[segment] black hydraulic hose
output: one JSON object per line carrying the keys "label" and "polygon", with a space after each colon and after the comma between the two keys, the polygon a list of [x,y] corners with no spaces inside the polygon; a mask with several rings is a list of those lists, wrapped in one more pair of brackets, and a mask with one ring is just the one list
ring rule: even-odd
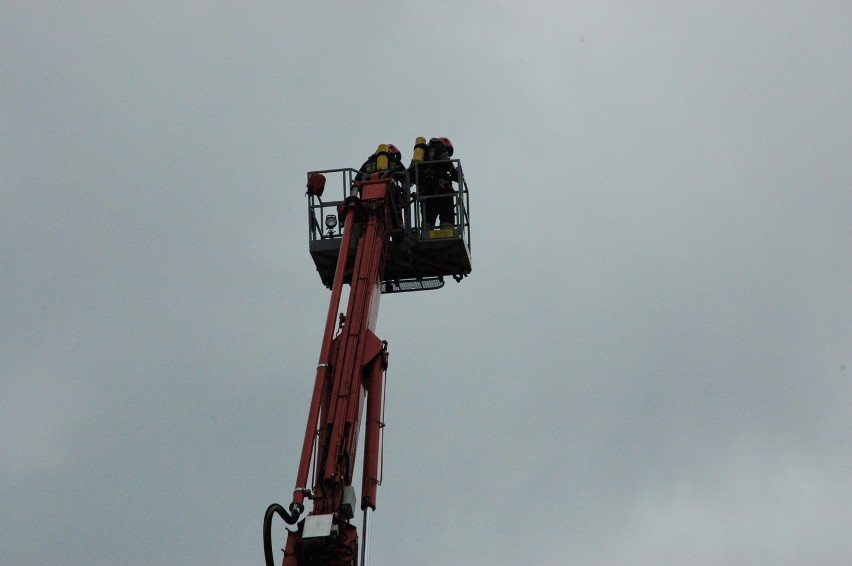
{"label": "black hydraulic hose", "polygon": [[289,514],[281,504],[273,503],[266,510],[263,523],[263,541],[265,561],[266,566],[274,566],[274,560],[272,552],[271,530],[272,522],[275,514],[279,514],[286,523],[291,525],[297,522],[302,511],[301,506],[295,503],[291,503],[291,509]]}

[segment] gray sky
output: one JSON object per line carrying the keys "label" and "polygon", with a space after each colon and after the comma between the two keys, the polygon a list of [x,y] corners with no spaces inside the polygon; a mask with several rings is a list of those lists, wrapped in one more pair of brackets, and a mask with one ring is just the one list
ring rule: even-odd
{"label": "gray sky", "polygon": [[846,2],[493,2],[373,3],[75,2],[1,2],[0,11],[0,564],[252,565],[262,563],[261,522],[269,502],[289,502],[329,295],[307,255],[304,171],[360,164],[379,142],[395,143],[409,159],[415,136],[449,136],[464,166],[471,192],[474,273],[438,292],[383,297],[378,334],[390,343],[383,482],[371,533],[372,564],[839,564],[852,557],[852,162],[852,5]]}

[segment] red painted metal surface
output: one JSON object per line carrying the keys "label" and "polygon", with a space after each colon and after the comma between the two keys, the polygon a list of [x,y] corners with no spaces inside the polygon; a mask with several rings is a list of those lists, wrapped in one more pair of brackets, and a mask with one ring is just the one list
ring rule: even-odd
{"label": "red painted metal surface", "polygon": [[[307,516],[331,515],[333,533],[326,536],[305,536],[305,521],[299,521],[297,530],[288,532],[283,566],[303,566],[313,564],[354,566],[358,556],[358,536],[344,501],[346,487],[352,484],[362,413],[366,413],[361,508],[375,509],[377,487],[380,483],[381,429],[384,377],[388,357],[386,344],[374,334],[384,272],[395,213],[390,201],[391,179],[381,179],[375,176],[359,185],[361,197],[349,197],[340,213],[345,227],[339,255],[293,496],[293,503],[300,509],[307,498],[313,505]],[[360,237],[357,243],[345,317],[338,317],[351,238],[356,224],[360,225]]]}

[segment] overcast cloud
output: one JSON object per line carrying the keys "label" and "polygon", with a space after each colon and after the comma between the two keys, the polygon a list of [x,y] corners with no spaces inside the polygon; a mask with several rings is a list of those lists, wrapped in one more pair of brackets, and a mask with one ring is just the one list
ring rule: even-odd
{"label": "overcast cloud", "polygon": [[471,193],[473,274],[437,292],[383,296],[377,334],[390,343],[383,479],[371,533],[371,564],[841,564],[852,560],[852,103],[852,5],[846,2],[339,2],[3,2],[0,12],[0,564],[254,565],[262,563],[261,522],[269,502],[289,503],[329,296],[307,255],[305,171],[359,165],[378,143],[395,143],[409,160],[415,136],[449,136],[464,167]]}

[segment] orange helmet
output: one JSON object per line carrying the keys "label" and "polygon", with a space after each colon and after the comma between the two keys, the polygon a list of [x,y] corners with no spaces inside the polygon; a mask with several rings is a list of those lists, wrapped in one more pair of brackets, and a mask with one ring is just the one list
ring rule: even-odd
{"label": "orange helmet", "polygon": [[388,154],[395,157],[397,160],[401,160],[401,153],[399,149],[394,145],[393,144],[389,144],[387,145],[388,149]]}

